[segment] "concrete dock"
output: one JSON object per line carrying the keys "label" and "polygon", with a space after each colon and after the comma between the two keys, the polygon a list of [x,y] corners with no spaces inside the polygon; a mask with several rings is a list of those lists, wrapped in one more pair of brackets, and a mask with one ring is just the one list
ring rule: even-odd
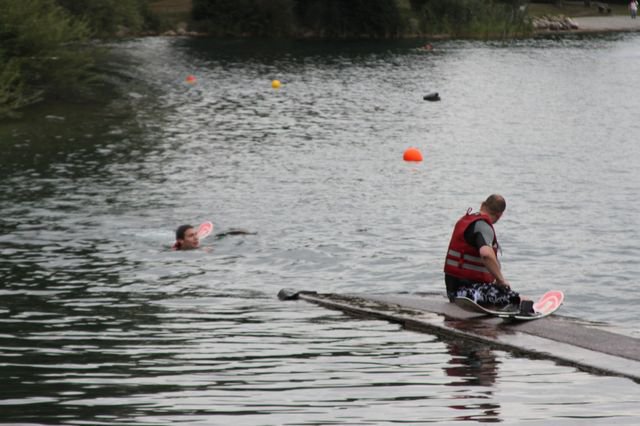
{"label": "concrete dock", "polygon": [[451,303],[442,294],[398,295],[345,294],[322,294],[284,289],[277,296],[283,300],[300,299],[355,316],[379,319],[401,324],[406,329],[437,335],[445,339],[460,338],[485,344],[497,349],[505,350],[525,356],[550,359],[593,373],[626,377],[640,383],[640,339],[615,333],[602,329],[602,324],[595,324],[555,314],[538,320],[519,322],[506,322],[502,319],[466,311]]}

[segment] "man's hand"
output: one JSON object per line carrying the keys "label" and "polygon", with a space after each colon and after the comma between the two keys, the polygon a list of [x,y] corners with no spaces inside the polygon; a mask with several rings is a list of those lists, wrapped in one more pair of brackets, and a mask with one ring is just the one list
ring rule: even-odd
{"label": "man's hand", "polygon": [[505,281],[499,282],[497,279],[494,284],[498,286],[502,287],[509,290],[510,288],[510,284],[507,282]]}

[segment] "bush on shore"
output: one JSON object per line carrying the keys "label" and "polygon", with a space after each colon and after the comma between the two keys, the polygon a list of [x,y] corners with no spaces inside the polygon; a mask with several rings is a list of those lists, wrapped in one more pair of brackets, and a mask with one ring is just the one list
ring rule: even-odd
{"label": "bush on shore", "polygon": [[66,10],[73,16],[85,21],[91,30],[93,37],[109,37],[115,34],[124,32],[132,34],[140,33],[141,31],[149,29],[157,24],[157,19],[150,11],[147,0],[55,0],[57,4]]}
{"label": "bush on shore", "polygon": [[489,0],[271,0],[193,0],[192,17],[198,29],[215,36],[317,37],[324,38],[382,38],[444,34],[452,36],[479,37],[503,37],[529,33],[531,28],[520,0],[512,0],[500,2]]}
{"label": "bush on shore", "polygon": [[18,110],[26,106],[48,99],[84,100],[91,96],[101,75],[96,69],[96,64],[103,50],[89,43],[91,38],[112,36],[122,32],[137,33],[158,23],[149,10],[147,0],[0,0],[0,98],[0,117],[15,115]]}
{"label": "bush on shore", "polygon": [[86,41],[89,34],[88,25],[83,21],[75,20],[52,0],[0,0],[0,61],[3,65],[0,71],[0,115],[7,115],[22,107],[39,101],[45,98],[73,91],[91,78],[88,71],[93,64],[92,56],[79,44]]}

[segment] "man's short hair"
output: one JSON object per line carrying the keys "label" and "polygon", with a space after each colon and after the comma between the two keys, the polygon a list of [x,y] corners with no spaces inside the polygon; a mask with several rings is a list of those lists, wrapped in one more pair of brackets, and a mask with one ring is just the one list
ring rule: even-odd
{"label": "man's short hair", "polygon": [[179,240],[184,239],[185,234],[187,230],[192,228],[194,227],[188,224],[186,224],[178,227],[176,231],[176,240]]}
{"label": "man's short hair", "polygon": [[483,203],[484,207],[493,214],[501,214],[505,211],[506,207],[506,202],[504,198],[500,195],[496,194],[491,194]]}

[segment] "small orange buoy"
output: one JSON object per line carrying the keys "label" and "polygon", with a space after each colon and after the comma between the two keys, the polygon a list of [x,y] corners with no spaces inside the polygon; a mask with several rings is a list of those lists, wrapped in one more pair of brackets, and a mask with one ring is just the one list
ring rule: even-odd
{"label": "small orange buoy", "polygon": [[273,89],[277,89],[281,87],[281,82],[278,80],[273,80],[272,83],[272,87]]}
{"label": "small orange buoy", "polygon": [[423,157],[420,151],[416,148],[411,147],[411,148],[406,149],[403,156],[404,161],[408,161],[419,162],[423,160]]}
{"label": "small orange buoy", "polygon": [[187,83],[192,84],[196,83],[196,77],[192,75],[188,75],[185,80]]}

